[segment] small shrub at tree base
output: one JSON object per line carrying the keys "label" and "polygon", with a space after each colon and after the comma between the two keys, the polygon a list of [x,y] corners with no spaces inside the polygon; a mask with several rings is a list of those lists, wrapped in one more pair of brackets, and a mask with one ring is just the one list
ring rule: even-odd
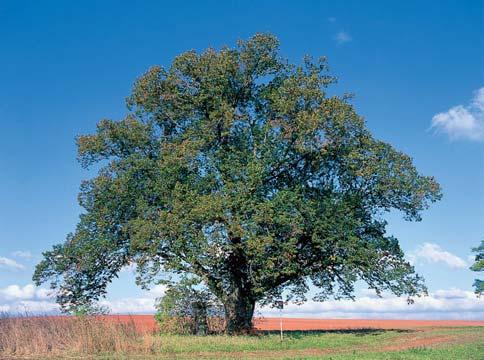
{"label": "small shrub at tree base", "polygon": [[176,334],[185,334],[204,335],[216,333],[223,331],[224,325],[222,306],[215,296],[205,289],[201,288],[196,288],[194,282],[184,280],[179,283],[169,286],[164,295],[157,303],[157,312],[155,317],[159,324],[161,332]]}
{"label": "small shrub at tree base", "polygon": [[71,307],[70,313],[75,316],[80,316],[80,317],[84,316],[107,315],[109,315],[111,311],[109,307],[98,304],[92,303],[89,304],[79,305]]}

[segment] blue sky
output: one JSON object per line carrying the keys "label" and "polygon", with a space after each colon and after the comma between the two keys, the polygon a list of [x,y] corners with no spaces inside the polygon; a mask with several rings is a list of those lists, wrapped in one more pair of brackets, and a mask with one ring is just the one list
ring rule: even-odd
{"label": "blue sky", "polygon": [[[470,249],[484,239],[484,7],[483,1],[395,2],[375,1],[273,1],[137,2],[103,1],[59,2],[11,1],[1,0],[0,6],[0,184],[0,309],[10,310],[17,306],[50,308],[51,300],[44,290],[31,287],[31,272],[41,252],[64,240],[66,234],[74,229],[80,211],[76,199],[80,180],[92,176],[76,163],[75,135],[93,132],[97,122],[103,118],[120,119],[126,111],[124,101],[135,79],[153,64],[168,65],[175,55],[190,49],[201,50],[209,46],[233,45],[237,39],[247,38],[256,32],[271,32],[280,38],[282,53],[296,63],[306,54],[328,56],[331,72],[340,79],[334,91],[338,93],[351,92],[356,95],[354,103],[375,135],[411,155],[420,171],[436,177],[443,187],[444,199],[425,213],[421,223],[404,222],[397,213],[389,215],[389,232],[396,235],[421,274],[425,276],[431,295],[420,307],[400,309],[391,298],[384,304],[363,290],[359,293],[368,303],[329,303],[323,306],[311,303],[292,312],[310,316],[369,317],[456,317],[465,310],[465,318],[484,318],[484,304],[469,293],[475,274],[468,270]],[[135,288],[129,269],[110,287],[108,300],[115,311],[146,312],[161,289],[148,293]]]}

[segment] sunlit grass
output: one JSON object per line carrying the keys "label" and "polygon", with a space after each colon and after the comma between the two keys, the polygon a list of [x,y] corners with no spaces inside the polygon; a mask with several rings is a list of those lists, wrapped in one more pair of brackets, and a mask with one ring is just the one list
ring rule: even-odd
{"label": "sunlit grass", "polygon": [[389,341],[393,338],[398,337],[403,332],[399,331],[357,330],[356,331],[340,332],[315,332],[311,333],[299,332],[286,333],[282,341],[278,334],[251,336],[191,336],[161,335],[162,346],[161,353],[167,353],[216,352],[266,351],[273,351],[294,350],[311,348],[318,349],[335,349],[370,344],[375,344],[382,341]]}

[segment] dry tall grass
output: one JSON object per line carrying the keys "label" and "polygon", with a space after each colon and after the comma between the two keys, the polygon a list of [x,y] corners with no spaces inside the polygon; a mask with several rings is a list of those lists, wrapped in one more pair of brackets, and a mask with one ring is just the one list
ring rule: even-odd
{"label": "dry tall grass", "polygon": [[90,316],[86,317],[44,316],[9,316],[3,313],[0,317],[0,358],[19,356],[23,357],[34,356],[38,358],[43,358],[59,356],[101,354],[105,353],[114,354],[141,354],[154,353],[162,344],[158,344],[159,338],[151,334],[139,332],[133,321],[107,321],[101,317]]}

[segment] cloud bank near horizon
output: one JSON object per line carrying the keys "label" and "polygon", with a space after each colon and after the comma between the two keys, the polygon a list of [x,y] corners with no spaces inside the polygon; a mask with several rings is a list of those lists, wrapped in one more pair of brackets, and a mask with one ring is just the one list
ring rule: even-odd
{"label": "cloud bank near horizon", "polygon": [[[484,320],[484,299],[476,296],[473,292],[454,288],[432,292],[427,297],[416,298],[414,304],[408,305],[406,299],[390,295],[380,298],[370,291],[362,291],[360,296],[354,301],[350,300],[333,300],[322,302],[309,301],[302,305],[288,304],[281,313],[285,317],[322,318],[352,318],[381,319],[424,319],[433,320],[443,319]],[[0,289],[0,312],[15,313],[51,313],[59,312],[59,308],[54,301],[52,292],[43,288],[37,288],[30,283],[24,286],[12,285]],[[113,314],[150,314],[155,312],[155,300],[164,294],[164,287],[159,285],[145,292],[143,296],[101,300],[100,304],[109,307]],[[279,310],[267,307],[258,308],[256,314],[268,317],[279,316]]]}

